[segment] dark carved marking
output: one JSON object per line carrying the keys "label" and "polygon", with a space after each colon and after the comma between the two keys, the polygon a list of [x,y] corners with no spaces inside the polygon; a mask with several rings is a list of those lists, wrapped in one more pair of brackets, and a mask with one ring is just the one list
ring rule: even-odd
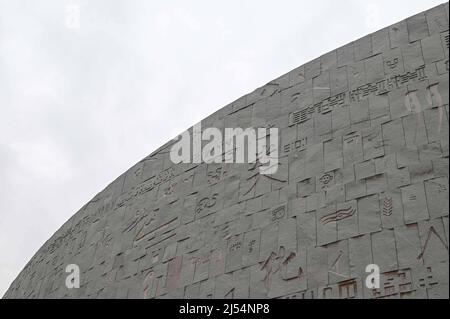
{"label": "dark carved marking", "polygon": [[384,216],[388,216],[392,215],[393,211],[393,201],[391,196],[387,195],[384,200],[383,203],[383,214]]}
{"label": "dark carved marking", "polygon": [[356,208],[350,207],[348,208],[339,210],[334,213],[325,216],[320,219],[321,223],[324,225],[328,224],[328,223],[345,219],[354,215],[356,211]]}

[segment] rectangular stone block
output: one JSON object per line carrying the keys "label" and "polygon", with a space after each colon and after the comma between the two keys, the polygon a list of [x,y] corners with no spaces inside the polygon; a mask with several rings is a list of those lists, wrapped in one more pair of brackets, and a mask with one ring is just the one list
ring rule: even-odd
{"label": "rectangular stone block", "polygon": [[372,160],[368,160],[360,163],[355,163],[354,168],[355,166],[355,176],[357,181],[375,175],[375,164]]}
{"label": "rectangular stone block", "polygon": [[441,45],[441,38],[439,34],[435,34],[435,35],[422,39],[421,42],[425,64],[428,64],[436,62],[444,59],[445,57],[444,49]]}
{"label": "rectangular stone block", "polygon": [[421,246],[419,236],[419,232],[417,224],[412,224],[408,225],[397,226],[394,230],[398,257],[399,268],[408,268],[417,264],[417,258],[421,252]]}
{"label": "rectangular stone block", "polygon": [[310,289],[328,284],[328,258],[327,249],[323,247],[310,247],[307,251],[307,288]]}
{"label": "rectangular stone block", "polygon": [[316,218],[315,213],[303,213],[296,216],[297,222],[297,244],[299,248],[304,247],[314,247],[316,244]]}
{"label": "rectangular stone block", "polygon": [[365,234],[379,231],[382,229],[381,222],[381,211],[380,213],[378,194],[368,196],[358,199],[358,208],[359,234]]}
{"label": "rectangular stone block", "polygon": [[362,122],[367,121],[370,119],[369,112],[369,104],[368,100],[361,100],[363,101],[354,102],[350,102],[350,112],[351,124],[357,124]]}
{"label": "rectangular stone block", "polygon": [[431,179],[434,177],[434,173],[432,163],[433,162],[429,160],[425,160],[420,162],[409,164],[409,168],[411,183],[416,183],[421,182],[425,180]]}
{"label": "rectangular stone block", "polygon": [[200,249],[197,254],[197,258],[195,268],[194,278],[193,282],[199,282],[205,280],[209,278],[209,274],[211,255],[210,250],[211,250],[209,245],[206,245]]}
{"label": "rectangular stone block", "polygon": [[412,42],[422,39],[428,36],[429,35],[428,26],[427,20],[424,13],[419,13],[407,19],[406,19],[408,30],[409,37],[409,41]]}
{"label": "rectangular stone block", "polygon": [[406,146],[411,148],[415,147],[419,145],[426,145],[428,142],[426,128],[425,124],[424,117],[418,114],[413,113],[402,118],[405,137]]}
{"label": "rectangular stone block", "polygon": [[224,241],[219,243],[219,244],[212,248],[211,253],[209,269],[209,274],[210,278],[212,278],[222,274],[225,272],[226,253],[227,249],[225,240]]}
{"label": "rectangular stone block", "polygon": [[311,145],[306,149],[305,162],[305,177],[312,177],[318,175],[322,170],[323,172],[323,146],[322,142],[317,144]]}
{"label": "rectangular stone block", "polygon": [[398,169],[396,168],[390,168],[387,170],[388,182],[388,186],[391,188],[395,188],[404,186],[410,184],[410,176],[409,171],[407,167],[406,167]]}
{"label": "rectangular stone block", "polygon": [[282,246],[286,251],[297,251],[297,224],[296,217],[285,219],[279,221],[278,230],[279,231],[278,236],[278,245],[281,249]]}
{"label": "rectangular stone block", "polygon": [[353,62],[354,61],[354,57],[353,42],[337,49],[337,56],[338,66],[344,66]]}
{"label": "rectangular stone block", "polygon": [[378,125],[380,125],[390,120],[390,114],[389,99],[388,94],[381,94],[383,95],[369,96],[369,116],[371,120],[371,126],[372,130],[378,129]]}
{"label": "rectangular stone block", "polygon": [[448,188],[449,184],[447,178],[438,178],[425,181],[426,201],[427,199],[428,211],[431,218],[435,218],[448,215],[449,213],[449,193]]}
{"label": "rectangular stone block", "polygon": [[403,127],[401,119],[397,119],[383,124],[382,126],[383,136],[383,141],[386,153],[391,153],[395,152],[405,146],[405,141]]}
{"label": "rectangular stone block", "polygon": [[228,241],[226,260],[225,272],[231,272],[241,268],[243,251],[243,234],[232,236]]}
{"label": "rectangular stone block", "polygon": [[386,176],[385,174],[379,174],[366,178],[366,181],[367,195],[376,194],[374,193],[379,193],[386,189],[387,185],[387,181]]}
{"label": "rectangular stone block", "polygon": [[391,48],[403,47],[407,45],[409,43],[409,39],[407,25],[406,21],[402,21],[397,23],[390,26],[389,29]]}
{"label": "rectangular stone block", "polygon": [[363,160],[362,136],[361,132],[355,131],[356,132],[351,132],[347,134],[343,137],[343,146],[344,166],[348,166]]}
{"label": "rectangular stone block", "polygon": [[325,114],[317,114],[317,115],[314,119],[314,141],[319,142],[326,140],[332,137],[332,114],[333,113],[329,112]]}
{"label": "rectangular stone block", "polygon": [[215,282],[214,280],[208,279],[210,280],[202,281],[200,284],[198,296],[199,299],[210,299],[214,298]]}
{"label": "rectangular stone block", "polygon": [[373,263],[372,256],[371,235],[364,235],[362,236],[354,237],[349,239],[349,256],[350,272],[350,276],[354,278],[356,277],[360,277],[366,274],[365,270],[366,266]]}
{"label": "rectangular stone block", "polygon": [[313,93],[314,103],[318,103],[327,98],[330,97],[330,74],[327,70],[319,75],[313,78]]}
{"label": "rectangular stone block", "polygon": [[372,40],[372,48],[373,54],[383,53],[384,52],[390,49],[389,32],[389,28],[385,28],[371,34]]}
{"label": "rectangular stone block", "polygon": [[330,92],[331,96],[334,96],[340,93],[347,91],[349,87],[348,86],[348,81],[347,76],[348,76],[346,67],[342,67],[334,69],[334,68],[330,70]]}
{"label": "rectangular stone block", "polygon": [[335,69],[337,66],[337,53],[336,49],[325,54],[320,57],[321,69],[322,72],[325,71],[332,69]]}
{"label": "rectangular stone block", "polygon": [[233,273],[229,274],[224,274],[216,278],[216,281],[214,294],[214,298],[225,299],[233,299],[237,298],[236,295],[236,287],[234,279]]}
{"label": "rectangular stone block", "polygon": [[383,59],[382,55],[376,55],[369,57],[364,60],[364,66],[366,74],[366,80],[368,83],[377,82],[382,80],[385,78],[384,71],[384,66]]}
{"label": "rectangular stone block", "polygon": [[317,76],[320,75],[321,70],[320,61],[320,57],[309,62],[304,65],[305,77],[307,79],[312,79]]}
{"label": "rectangular stone block", "polygon": [[356,181],[348,183],[345,185],[346,189],[346,200],[350,200],[362,197],[366,195],[366,182],[363,178],[363,180]]}
{"label": "rectangular stone block", "polygon": [[244,239],[242,257],[242,266],[245,267],[256,264],[259,260],[260,242],[260,230],[254,230],[244,234]]}
{"label": "rectangular stone block", "polygon": [[372,55],[372,47],[371,38],[370,36],[366,36],[355,41],[353,45],[354,49],[355,62],[356,61],[358,61],[366,59]]}
{"label": "rectangular stone block", "polygon": [[342,168],[343,164],[342,145],[342,138],[334,138],[334,139],[324,142],[324,167],[325,171],[329,171],[334,170],[338,168]]}
{"label": "rectangular stone block", "polygon": [[417,222],[421,220],[425,220],[429,219],[429,214],[428,212],[424,186],[423,183],[418,183],[407,186],[401,188],[402,194],[402,199],[404,211],[404,220],[406,224]]}
{"label": "rectangular stone block", "polygon": [[355,89],[364,85],[367,84],[366,77],[366,75],[363,61],[357,61],[359,62],[354,62],[347,65],[348,80],[348,84],[350,89]]}
{"label": "rectangular stone block", "polygon": [[374,264],[378,265],[380,269],[380,272],[384,272],[389,271],[396,270],[398,266],[397,259],[397,251],[395,245],[395,239],[393,230],[383,230],[383,231],[371,234],[372,244],[373,260]]}
{"label": "rectangular stone block", "polygon": [[449,26],[448,15],[446,15],[446,12],[448,12],[448,5],[447,7],[445,6],[447,5],[443,4],[426,11],[425,14],[427,20],[428,28],[429,31],[431,35],[448,30]]}
{"label": "rectangular stone block", "polygon": [[331,244],[327,246],[328,256],[328,280],[329,284],[331,284],[345,281],[350,279],[349,249],[347,240],[341,240],[341,241]]}
{"label": "rectangular stone block", "polygon": [[347,127],[350,122],[350,107],[347,105],[344,105],[333,108],[332,113],[332,128],[334,132]]}

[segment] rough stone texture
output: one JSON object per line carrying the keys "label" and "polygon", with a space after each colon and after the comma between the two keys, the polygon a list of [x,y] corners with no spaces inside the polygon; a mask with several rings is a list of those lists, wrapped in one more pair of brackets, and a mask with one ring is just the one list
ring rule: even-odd
{"label": "rough stone texture", "polygon": [[[278,127],[280,131],[280,169],[274,176],[260,175],[252,164],[171,164],[168,152],[171,141],[131,168],[88,203],[51,237],[30,261],[6,293],[6,298],[334,298],[448,298],[449,273],[448,138],[449,97],[448,93],[449,61],[448,3],[414,16],[328,53],[288,73],[230,104],[203,120],[202,127]],[[377,263],[381,270],[381,288],[372,290],[365,288],[365,266],[371,263]],[[65,286],[66,264],[78,264],[81,270],[81,288],[69,290]]]}

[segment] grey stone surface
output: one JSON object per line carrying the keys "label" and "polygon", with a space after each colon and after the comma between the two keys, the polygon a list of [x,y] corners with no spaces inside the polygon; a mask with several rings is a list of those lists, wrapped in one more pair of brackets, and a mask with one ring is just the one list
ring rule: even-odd
{"label": "grey stone surface", "polygon": [[[88,203],[54,234],[29,262],[5,294],[5,298],[308,298],[448,298],[449,272],[448,139],[449,99],[448,86],[449,69],[448,2],[345,45],[299,67],[229,104],[202,121],[202,127],[277,127],[280,133],[280,167],[275,175],[261,175],[253,164],[172,164],[169,157],[171,140],[120,176]],[[378,290],[365,287],[366,265],[376,263],[381,269],[381,286]],[[67,290],[65,266],[77,263],[81,272],[81,288]]]}

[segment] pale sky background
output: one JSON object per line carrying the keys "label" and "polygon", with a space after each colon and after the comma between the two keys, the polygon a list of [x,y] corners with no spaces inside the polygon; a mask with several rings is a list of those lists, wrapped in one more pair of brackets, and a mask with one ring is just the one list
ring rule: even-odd
{"label": "pale sky background", "polygon": [[[223,106],[277,77],[333,49],[443,2],[430,0],[348,0],[238,1],[232,0],[220,1],[78,0],[0,0],[0,297],[4,294],[13,280],[43,243],[71,216],[119,175],[167,141]],[[76,21],[77,10],[80,18]]]}

